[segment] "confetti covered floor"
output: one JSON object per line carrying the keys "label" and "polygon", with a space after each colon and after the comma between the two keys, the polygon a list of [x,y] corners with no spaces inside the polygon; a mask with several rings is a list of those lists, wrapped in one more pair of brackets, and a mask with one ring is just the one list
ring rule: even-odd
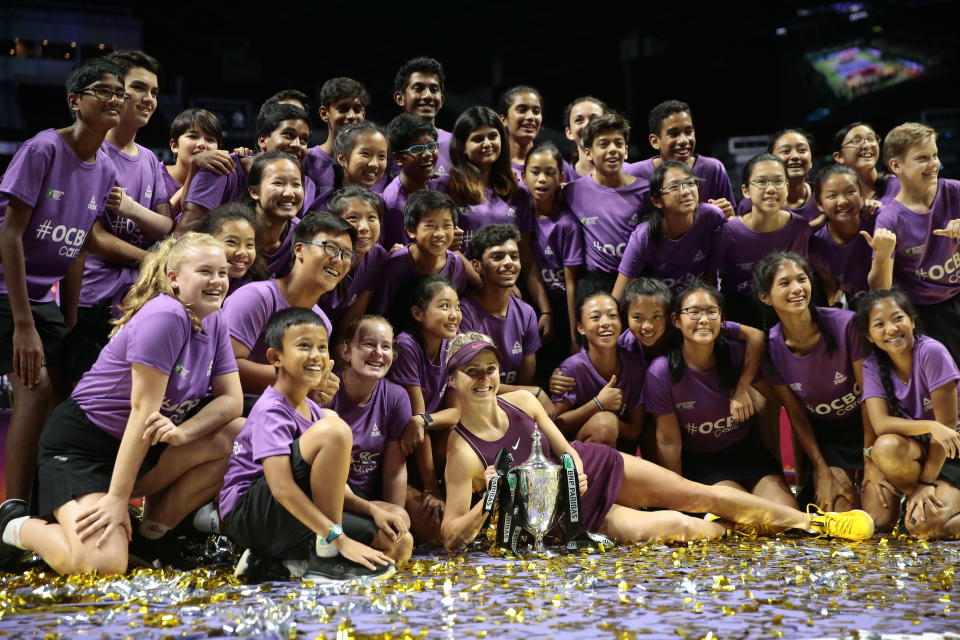
{"label": "confetti covered floor", "polygon": [[[921,541],[900,537],[855,544],[796,537],[752,540],[733,536],[723,541],[676,547],[650,545],[618,549],[603,556],[566,556],[543,560],[492,558],[480,550],[456,557],[418,555],[396,578],[376,586],[338,591],[298,582],[245,586],[219,571],[170,572],[144,571],[122,579],[56,578],[37,572],[0,577],[0,636],[62,638],[197,638],[241,635],[270,638],[681,638],[886,638],[899,637],[960,639],[956,602],[960,597],[954,584],[954,568],[960,559],[960,544]],[[862,630],[884,635],[860,635]]]}

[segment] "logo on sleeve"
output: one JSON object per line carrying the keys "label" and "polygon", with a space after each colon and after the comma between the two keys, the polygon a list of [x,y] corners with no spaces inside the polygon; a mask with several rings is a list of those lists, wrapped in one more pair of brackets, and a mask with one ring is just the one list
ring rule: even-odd
{"label": "logo on sleeve", "polygon": [[190,370],[185,367],[183,363],[177,362],[173,369],[173,374],[184,378],[190,374]]}
{"label": "logo on sleeve", "polygon": [[802,383],[790,383],[789,385],[792,390],[796,392],[802,392],[803,388],[803,387]]}
{"label": "logo on sleeve", "polygon": [[834,383],[836,385],[842,384],[846,382],[848,378],[847,376],[840,372],[835,372]]}
{"label": "logo on sleeve", "polygon": [[585,226],[590,225],[596,224],[598,220],[598,216],[579,218],[581,224]]}
{"label": "logo on sleeve", "polygon": [[47,198],[59,201],[61,200],[65,192],[57,189],[49,188],[45,194]]}
{"label": "logo on sleeve", "polygon": [[904,251],[905,255],[912,256],[923,252],[926,248],[926,244],[924,244],[914,247],[906,248]]}
{"label": "logo on sleeve", "polygon": [[687,401],[675,403],[675,410],[694,410],[696,403],[696,401]]}
{"label": "logo on sleeve", "polygon": [[512,349],[512,354],[521,354],[523,351],[522,347],[519,341],[515,341],[515,342]]}
{"label": "logo on sleeve", "polygon": [[925,398],[927,397],[923,398],[923,410],[924,412],[928,412],[933,410],[933,404],[931,398]]}

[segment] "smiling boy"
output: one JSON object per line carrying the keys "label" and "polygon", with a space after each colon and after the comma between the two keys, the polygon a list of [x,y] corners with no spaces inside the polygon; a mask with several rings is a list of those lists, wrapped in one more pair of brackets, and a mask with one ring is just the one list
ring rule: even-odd
{"label": "smiling boy", "polygon": [[[396,73],[394,100],[407,114],[424,118],[436,127],[436,118],[445,101],[445,76],[442,64],[434,58],[426,57],[418,57],[406,61]],[[437,175],[445,175],[451,166],[449,151],[452,134],[438,127],[436,140],[439,144],[439,154],[436,161],[435,171]]]}

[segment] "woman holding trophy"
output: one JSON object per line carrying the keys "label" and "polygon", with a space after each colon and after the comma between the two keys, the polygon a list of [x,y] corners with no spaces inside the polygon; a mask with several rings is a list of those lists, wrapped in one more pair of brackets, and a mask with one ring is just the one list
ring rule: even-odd
{"label": "woman holding trophy", "polygon": [[[500,353],[489,338],[483,334],[472,332],[458,335],[448,346],[447,363],[450,391],[454,393],[461,410],[461,421],[450,434],[446,469],[447,501],[441,529],[444,546],[453,553],[462,550],[478,536],[486,517],[483,501],[477,499],[495,475],[494,460],[503,448],[517,461],[527,460],[532,448],[534,430],[540,429],[544,454],[555,462],[564,453],[571,455],[578,473],[582,518],[587,529],[610,536],[622,544],[655,540],[674,542],[717,538],[739,525],[770,525],[854,540],[868,539],[873,533],[873,520],[863,511],[809,514],[727,487],[701,485],[642,459],[596,443],[567,442],[534,395],[522,390],[498,396]],[[720,518],[710,521],[686,515],[678,511],[715,514]],[[666,509],[658,511],[640,511],[646,507]]]}

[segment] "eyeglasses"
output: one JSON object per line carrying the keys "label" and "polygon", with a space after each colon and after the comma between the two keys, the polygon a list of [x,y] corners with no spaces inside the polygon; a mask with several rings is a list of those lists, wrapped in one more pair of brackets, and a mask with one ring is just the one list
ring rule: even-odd
{"label": "eyeglasses", "polygon": [[686,180],[673,182],[662,187],[660,191],[663,193],[677,194],[685,190],[690,191],[694,190],[698,184],[698,180],[695,178],[691,178]]}
{"label": "eyeglasses", "polygon": [[761,179],[750,180],[749,183],[761,189],[765,189],[769,186],[772,186],[777,189],[783,188],[786,184],[786,180],[782,178],[770,179],[765,179],[761,178]]}
{"label": "eyeglasses", "polygon": [[872,145],[880,143],[878,137],[874,136],[858,136],[841,145],[843,147],[860,147],[866,144]]}
{"label": "eyeglasses", "polygon": [[686,315],[693,320],[699,320],[705,313],[708,319],[713,320],[719,318],[721,311],[719,307],[710,307],[706,308],[696,307],[688,307],[680,310],[680,313]]}
{"label": "eyeglasses", "polygon": [[353,250],[341,248],[337,243],[328,240],[320,241],[305,240],[301,242],[304,244],[322,247],[326,255],[331,258],[335,258],[339,257],[341,261],[348,265],[354,264],[358,260],[358,256]]}
{"label": "eyeglasses", "polygon": [[439,146],[438,142],[431,142],[426,144],[414,145],[406,149],[398,151],[397,153],[405,153],[416,156],[422,155],[426,151],[432,152],[437,150]]}
{"label": "eyeglasses", "polygon": [[114,99],[121,104],[127,104],[132,98],[131,94],[123,91],[114,91],[106,87],[98,86],[85,88],[77,92],[78,95],[87,94],[95,96],[99,101],[108,102],[112,99]]}

